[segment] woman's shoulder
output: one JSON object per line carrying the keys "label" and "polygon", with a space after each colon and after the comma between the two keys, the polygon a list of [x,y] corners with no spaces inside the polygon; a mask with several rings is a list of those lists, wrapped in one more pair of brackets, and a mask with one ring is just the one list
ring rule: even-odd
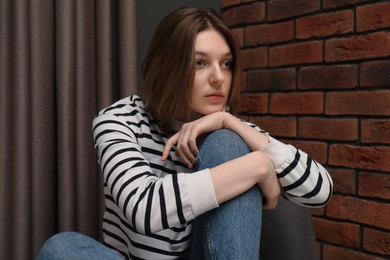
{"label": "woman's shoulder", "polygon": [[119,129],[125,127],[124,129],[130,130],[134,133],[144,133],[149,134],[155,128],[154,123],[150,116],[144,109],[143,102],[141,98],[137,95],[132,95],[117,101],[111,105],[101,110],[95,117],[92,121],[93,132],[105,131],[108,128],[115,129]]}
{"label": "woman's shoulder", "polygon": [[109,106],[103,109],[98,112],[98,116],[105,114],[126,115],[134,115],[138,113],[140,114],[144,114],[145,113],[144,106],[142,99],[137,95],[131,95],[129,96],[121,99],[115,102]]}
{"label": "woman's shoulder", "polygon": [[103,122],[115,122],[119,123],[123,125],[134,125],[138,127],[141,124],[145,124],[149,125],[149,122],[152,121],[148,113],[144,109],[143,100],[137,95],[132,95],[121,99],[117,101],[111,105],[99,111],[95,117],[93,121],[93,125]]}

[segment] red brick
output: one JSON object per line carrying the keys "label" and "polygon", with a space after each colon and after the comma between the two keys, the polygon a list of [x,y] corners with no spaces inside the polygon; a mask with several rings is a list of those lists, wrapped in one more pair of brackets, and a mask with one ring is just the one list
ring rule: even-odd
{"label": "red brick", "polygon": [[301,18],[296,20],[296,37],[299,39],[306,39],[316,37],[323,37],[335,35],[340,35],[349,33],[353,32],[354,22],[354,15],[352,10],[343,11],[331,13],[321,14],[313,16]]}
{"label": "red brick", "polygon": [[364,248],[368,251],[384,255],[390,256],[390,232],[385,232],[369,228],[364,228],[363,235],[364,241],[363,239]]}
{"label": "red brick", "polygon": [[390,115],[390,107],[389,103],[390,99],[390,90],[379,90],[375,91],[366,91],[344,92],[331,92],[326,94],[326,114],[331,115],[377,115],[381,116]]}
{"label": "red brick", "polygon": [[291,141],[286,141],[286,143],[292,144],[292,145],[308,154],[319,163],[323,164],[327,162],[327,150],[328,146],[327,144],[322,142],[306,141],[293,141],[289,140]]}
{"label": "red brick", "polygon": [[319,10],[320,5],[318,0],[269,0],[267,7],[267,16],[269,21],[272,21],[286,18],[299,16],[305,14],[307,14]]}
{"label": "red brick", "polygon": [[244,29],[242,28],[235,28],[237,29],[232,29],[231,31],[236,44],[238,48],[242,48],[244,45]]}
{"label": "red brick", "polygon": [[321,243],[318,243],[317,241],[316,245],[317,257],[317,259],[321,259],[322,257],[322,248]]}
{"label": "red brick", "polygon": [[376,32],[371,34],[355,36],[354,37],[334,39],[326,41],[325,46],[325,58],[326,62],[345,61],[349,61],[363,59],[382,57],[390,56],[390,32]]}
{"label": "red brick", "polygon": [[354,170],[342,169],[331,169],[329,171],[331,175],[333,182],[334,188],[334,192],[339,193],[352,195],[356,194],[356,174]]}
{"label": "red brick", "polygon": [[278,137],[296,137],[296,119],[293,117],[275,117],[265,116],[261,116],[259,117],[252,117],[251,116],[250,121],[254,123],[264,130],[268,132],[273,136]]}
{"label": "red brick", "polygon": [[254,48],[252,49],[242,50],[240,54],[241,56],[240,58],[241,68],[245,70],[246,69],[263,67],[267,66],[267,52],[266,48]]}
{"label": "red brick", "polygon": [[273,47],[269,49],[269,62],[271,67],[277,66],[298,64],[302,64],[322,62],[323,43],[320,41],[313,41],[309,42],[305,42]]}
{"label": "red brick", "polygon": [[258,70],[247,71],[247,89],[252,91],[277,90],[291,90],[295,89],[295,69],[291,68],[286,68],[288,69]]}
{"label": "red brick", "polygon": [[390,120],[382,119],[384,120],[378,119],[368,119],[366,120],[362,120],[361,123],[361,141],[364,143],[373,143],[390,144]]}
{"label": "red brick", "polygon": [[317,218],[313,218],[313,222],[316,236],[317,239],[335,244],[343,245],[356,248],[359,247],[359,235],[360,229],[359,225],[342,222],[336,222],[328,220]]}
{"label": "red brick", "polygon": [[239,112],[242,113],[257,114],[262,113],[266,113],[268,110],[268,94],[243,94],[245,95],[241,95],[240,100]]}
{"label": "red brick", "polygon": [[310,211],[313,216],[324,216],[325,214],[325,207],[320,207],[322,208],[311,208]]}
{"label": "red brick", "polygon": [[353,141],[358,139],[358,120],[354,119],[314,118],[300,118],[298,125],[299,130],[298,135],[299,137],[316,139],[335,140]]}
{"label": "red brick", "polygon": [[298,89],[345,89],[352,88],[356,87],[357,83],[357,69],[355,65],[334,65],[330,66],[322,66],[304,67],[299,70],[298,85]]}
{"label": "red brick", "polygon": [[341,7],[357,4],[370,1],[371,0],[323,0],[323,8],[326,9]]}
{"label": "red brick", "polygon": [[390,222],[388,216],[390,216],[390,204],[365,200],[351,197],[346,197],[339,195],[334,194],[332,198],[329,202],[327,206],[327,216],[338,219],[342,220],[346,220],[378,227],[388,229],[390,229]]}
{"label": "red brick", "polygon": [[245,32],[245,45],[250,46],[256,45],[260,45],[283,42],[291,40],[294,38],[294,24],[292,20],[287,22],[278,23],[272,24],[266,24],[250,26],[246,27]]}
{"label": "red brick", "polygon": [[319,92],[303,92],[301,93],[277,93],[271,94],[270,105],[270,112],[274,114],[318,114],[323,113],[324,103],[324,94]]}
{"label": "red brick", "polygon": [[356,15],[357,31],[359,32],[364,31],[375,30],[383,28],[390,27],[390,1],[385,3],[380,3],[369,5],[364,6],[360,6],[356,8]]}
{"label": "red brick", "polygon": [[221,0],[220,3],[220,7],[223,8],[239,4],[241,3],[241,0]]}
{"label": "red brick", "polygon": [[241,24],[245,24],[255,22],[261,22],[264,20],[265,14],[265,4],[262,2],[257,2],[255,3],[246,5],[242,5],[228,9],[222,13],[223,19],[229,27],[230,26]]}
{"label": "red brick", "polygon": [[390,86],[390,61],[375,61],[373,62],[366,62],[361,64],[360,69],[360,85],[362,86],[369,87]]}
{"label": "red brick", "polygon": [[390,175],[384,174],[363,172],[359,174],[359,195],[364,196],[380,198],[385,199],[390,199]]}
{"label": "red brick", "polygon": [[384,171],[390,171],[390,160],[387,158],[390,158],[390,147],[379,147],[377,146],[373,147],[357,146],[341,144],[334,144],[330,146],[329,159],[329,164],[335,166],[342,166],[359,169],[373,170]]}
{"label": "red brick", "polygon": [[360,252],[353,251],[348,249],[336,247],[328,245],[324,245],[323,250],[323,259],[321,260],[383,260],[383,258],[379,257],[372,256],[371,254],[367,254]]}

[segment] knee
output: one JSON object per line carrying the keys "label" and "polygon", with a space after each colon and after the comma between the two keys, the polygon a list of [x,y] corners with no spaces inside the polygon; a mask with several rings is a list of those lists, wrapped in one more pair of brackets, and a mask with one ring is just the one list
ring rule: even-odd
{"label": "knee", "polygon": [[226,129],[222,129],[217,131],[210,133],[202,142],[199,148],[198,160],[200,160],[204,163],[208,162],[212,162],[212,165],[207,165],[207,167],[211,167],[236,158],[244,155],[250,152],[250,150],[246,143],[241,139],[241,137],[234,132],[230,130]]}
{"label": "knee", "polygon": [[63,232],[54,235],[47,240],[41,249],[36,259],[40,260],[43,259],[54,259],[64,251],[64,247],[70,242],[68,241],[75,241],[79,239],[82,235],[76,232]]}
{"label": "knee", "polygon": [[225,153],[228,151],[231,153],[236,153],[240,155],[250,152],[250,151],[247,145],[238,134],[233,131],[226,129],[222,129],[213,132],[208,135],[203,141],[199,149],[211,149],[215,152]]}

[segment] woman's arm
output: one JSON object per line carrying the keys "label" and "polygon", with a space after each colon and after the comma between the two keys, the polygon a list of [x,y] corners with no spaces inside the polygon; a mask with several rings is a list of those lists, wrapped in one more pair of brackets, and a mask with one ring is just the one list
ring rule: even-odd
{"label": "woman's arm", "polygon": [[[155,149],[152,153],[157,153],[151,161],[146,159],[142,147],[138,142],[137,137],[141,138],[145,135],[137,130],[143,123],[142,119],[129,118],[129,114],[136,116],[140,114],[135,111],[124,111],[117,109],[115,115],[110,113],[102,114],[95,118],[93,122],[93,134],[99,162],[103,176],[106,195],[110,197],[122,212],[127,222],[133,229],[142,234],[151,234],[169,228],[182,226],[204,212],[218,206],[209,169],[192,174],[178,173],[169,164],[163,165],[157,152],[162,150],[165,145],[161,142],[158,147],[145,147],[151,149]],[[153,164],[164,173],[157,175],[150,166]],[[125,115],[116,115],[121,113]]]}
{"label": "woman's arm", "polygon": [[320,207],[325,205],[331,197],[333,184],[330,176],[324,167],[313,160],[305,153],[290,145],[284,144],[262,132],[258,127],[248,125],[232,115],[225,112],[216,112],[184,125],[181,130],[170,139],[168,141],[163,154],[163,158],[172,145],[177,144],[177,152],[183,162],[191,166],[195,163],[195,157],[198,152],[196,143],[196,139],[202,134],[223,128],[227,128],[237,133],[247,144],[252,151],[260,151],[266,155],[272,161],[279,181],[282,187],[282,191],[285,196],[296,203],[309,207]]}
{"label": "woman's arm", "polygon": [[[280,194],[280,188],[276,176],[274,168],[271,161],[259,151],[254,151],[246,155],[225,163],[211,169],[210,170],[212,176],[214,188],[218,203],[220,203],[237,196],[248,190],[255,185],[258,184],[262,190],[262,193],[265,200],[263,204],[264,208],[275,208]],[[224,121],[224,116],[230,114],[222,112],[218,112],[203,117],[194,121],[184,124],[180,130],[167,141],[163,151],[162,160],[167,159],[172,146],[176,145],[176,153],[185,164],[191,169],[196,162],[195,156],[198,154],[197,141],[198,137],[205,133],[211,132],[223,128],[227,128]]]}
{"label": "woman's arm", "polygon": [[261,151],[269,157],[273,163],[280,183],[282,187],[282,191],[285,196],[296,203],[309,207],[320,207],[325,205],[330,199],[333,189],[333,185],[331,177],[325,168],[314,160],[307,154],[291,145],[287,145],[263,133],[262,130],[254,125],[245,123],[233,116],[225,113],[224,115],[226,127],[237,133],[245,141],[252,151],[258,150]]}
{"label": "woman's arm", "polygon": [[256,184],[261,188],[263,197],[263,209],[272,209],[276,207],[280,194],[280,187],[271,161],[264,154],[259,151],[255,151],[246,155],[224,163],[210,169],[217,200],[220,204],[241,194],[248,190]]}

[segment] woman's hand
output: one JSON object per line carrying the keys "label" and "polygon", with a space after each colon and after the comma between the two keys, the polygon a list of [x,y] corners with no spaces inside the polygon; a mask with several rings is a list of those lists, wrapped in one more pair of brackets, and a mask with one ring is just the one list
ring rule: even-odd
{"label": "woman's hand", "polygon": [[162,156],[162,161],[168,158],[169,152],[173,145],[176,145],[176,155],[180,157],[181,161],[185,164],[190,168],[195,164],[196,160],[195,158],[198,153],[197,140],[201,135],[210,132],[218,130],[226,127],[226,120],[229,114],[225,112],[215,112],[188,123],[183,124],[180,130],[170,138],[168,140],[164,148]]}
{"label": "woman's hand", "polygon": [[256,153],[261,156],[262,160],[261,161],[261,167],[259,167],[260,171],[260,177],[258,183],[263,195],[263,209],[274,209],[277,205],[280,195],[280,185],[272,162],[263,152],[256,151]]}
{"label": "woman's hand", "polygon": [[217,201],[219,204],[229,200],[241,194],[257,184],[261,188],[263,199],[263,209],[272,209],[276,207],[280,194],[280,187],[273,164],[265,154],[260,151],[254,151],[238,158],[224,163],[210,169],[216,195]]}
{"label": "woman's hand", "polygon": [[[220,203],[236,196],[245,191],[257,183],[262,191],[263,197],[263,209],[272,209],[276,207],[280,194],[280,186],[275,171],[274,166],[270,159],[263,153],[257,150],[241,157],[215,167],[210,170],[212,174],[218,202]],[[176,155],[180,157],[181,161],[191,168],[196,162],[195,158],[198,153],[197,141],[201,135],[210,132],[225,128],[237,130],[245,136],[245,132],[251,132],[252,128],[246,126],[235,117],[228,113],[224,112],[217,112],[205,116],[191,122],[185,123],[177,133],[168,139],[163,151],[162,160],[166,160],[173,145],[176,145]],[[268,143],[268,138],[254,130],[257,138],[264,138],[264,143]],[[241,125],[244,127],[240,130]]]}

